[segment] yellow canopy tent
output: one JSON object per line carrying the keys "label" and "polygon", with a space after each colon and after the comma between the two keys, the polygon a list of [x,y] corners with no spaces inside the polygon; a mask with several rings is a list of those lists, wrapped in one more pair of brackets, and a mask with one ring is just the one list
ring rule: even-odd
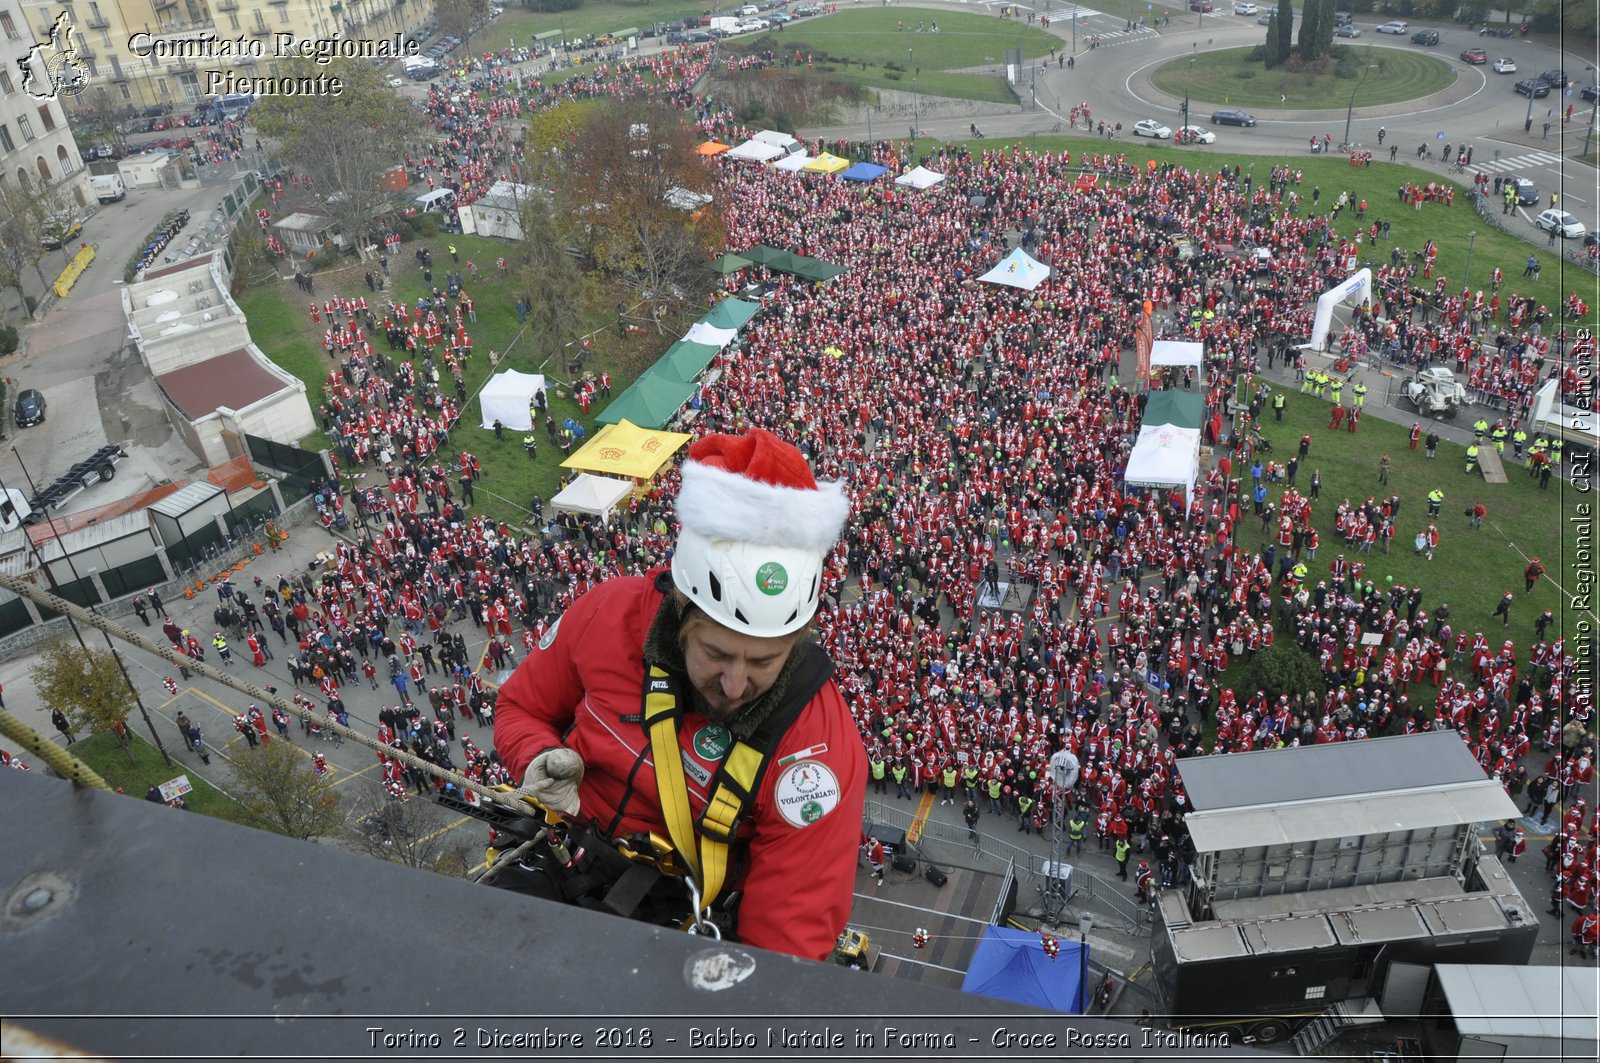
{"label": "yellow canopy tent", "polygon": [[601,428],[592,440],[562,463],[562,467],[647,481],[655,476],[686,443],[693,438],[690,434],[668,432],[643,428],[627,420]]}
{"label": "yellow canopy tent", "polygon": [[834,174],[849,168],[850,164],[847,160],[826,152],[811,159],[801,168],[806,172],[819,172],[827,174]]}

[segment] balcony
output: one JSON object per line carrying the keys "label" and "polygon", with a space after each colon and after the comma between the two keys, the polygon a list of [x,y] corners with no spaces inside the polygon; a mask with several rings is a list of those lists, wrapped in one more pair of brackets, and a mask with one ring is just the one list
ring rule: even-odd
{"label": "balcony", "polygon": [[236,12],[239,8],[238,0],[221,0],[216,5],[217,10],[223,12]]}
{"label": "balcony", "polygon": [[87,27],[92,29],[103,30],[109,28],[109,21],[102,15],[96,15],[89,18],[86,23]]}

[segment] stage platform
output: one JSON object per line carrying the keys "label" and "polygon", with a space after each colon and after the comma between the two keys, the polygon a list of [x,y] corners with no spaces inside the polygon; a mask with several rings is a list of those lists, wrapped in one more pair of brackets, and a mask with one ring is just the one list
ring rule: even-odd
{"label": "stage platform", "polygon": [[[915,872],[904,872],[888,867],[882,886],[876,884],[864,859],[857,878],[850,926],[870,935],[874,973],[941,987],[959,989],[985,927],[994,917],[1003,892],[1012,880],[1002,875],[942,864],[935,865],[949,877],[944,887],[936,887],[925,876],[925,862],[918,860]],[[917,950],[911,941],[917,928],[927,929],[930,937],[928,948]]]}

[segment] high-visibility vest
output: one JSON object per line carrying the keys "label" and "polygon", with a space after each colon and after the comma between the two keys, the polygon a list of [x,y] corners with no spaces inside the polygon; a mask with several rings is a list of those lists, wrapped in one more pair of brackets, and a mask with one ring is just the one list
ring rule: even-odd
{"label": "high-visibility vest", "polygon": [[907,769],[902,765],[897,765],[891,771],[891,775],[897,783],[903,782],[907,775]]}
{"label": "high-visibility vest", "polygon": [[988,794],[991,799],[998,800],[1001,794],[1002,786],[998,779],[991,779],[988,786]]}
{"label": "high-visibility vest", "polygon": [[1026,815],[1034,803],[1034,799],[1025,796],[1019,796],[1017,803],[1020,815]]}
{"label": "high-visibility vest", "polygon": [[870,761],[870,765],[872,776],[875,780],[883,780],[885,776],[886,762],[880,758],[876,758]]}
{"label": "high-visibility vest", "polygon": [[945,788],[949,789],[953,789],[956,785],[959,776],[955,768],[947,768],[942,773],[942,782]]}
{"label": "high-visibility vest", "polygon": [[1069,841],[1082,841],[1087,825],[1086,821],[1076,816],[1068,821]]}

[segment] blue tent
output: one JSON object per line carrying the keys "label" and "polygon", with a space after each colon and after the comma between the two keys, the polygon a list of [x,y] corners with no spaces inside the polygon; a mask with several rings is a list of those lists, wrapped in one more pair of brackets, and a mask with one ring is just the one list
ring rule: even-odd
{"label": "blue tent", "polygon": [[861,162],[842,172],[839,176],[846,180],[865,182],[874,180],[888,172],[886,168],[869,162]]}
{"label": "blue tent", "polygon": [[1080,983],[1086,959],[1086,945],[1062,940],[1058,956],[1052,960],[1045,952],[1039,934],[992,925],[987,927],[970,963],[962,988],[964,992],[991,997],[1067,1014],[1079,1014]]}

